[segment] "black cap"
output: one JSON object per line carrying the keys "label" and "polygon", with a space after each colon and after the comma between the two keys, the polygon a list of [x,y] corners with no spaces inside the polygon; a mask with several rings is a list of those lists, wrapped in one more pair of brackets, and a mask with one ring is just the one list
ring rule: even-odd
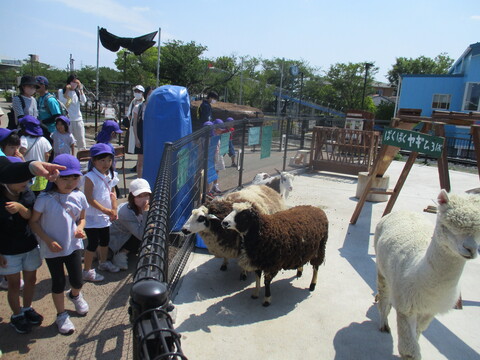
{"label": "black cap", "polygon": [[37,84],[35,77],[28,75],[23,75],[21,79],[19,87],[20,86],[28,85],[32,85],[36,86]]}

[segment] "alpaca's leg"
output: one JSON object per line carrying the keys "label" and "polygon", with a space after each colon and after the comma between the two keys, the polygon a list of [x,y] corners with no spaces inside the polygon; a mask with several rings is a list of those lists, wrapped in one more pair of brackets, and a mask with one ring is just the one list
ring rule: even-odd
{"label": "alpaca's leg", "polygon": [[314,291],[316,286],[317,281],[318,271],[319,266],[318,265],[314,265],[316,266],[313,266],[313,274],[309,290],[312,291]]}
{"label": "alpaca's leg", "polygon": [[262,271],[261,270],[257,270],[255,271],[256,279],[256,286],[254,291],[251,296],[253,299],[257,299],[259,296],[260,287],[260,283]]}
{"label": "alpaca's leg", "polygon": [[416,316],[408,316],[397,311],[397,318],[398,340],[398,349],[402,359],[417,360],[421,360],[420,348],[417,339],[416,328],[417,330],[417,320]]}
{"label": "alpaca's leg", "polygon": [[223,262],[220,268],[221,271],[225,271],[227,270],[228,260],[227,258],[223,258]]}
{"label": "alpaca's leg", "polygon": [[417,316],[417,330],[416,328],[417,342],[419,338],[419,337],[428,327],[432,320],[433,320],[434,316],[430,314],[423,314]]}
{"label": "alpaca's leg", "polygon": [[378,301],[378,308],[380,316],[380,332],[386,332],[390,333],[390,328],[388,322],[388,316],[391,309],[390,292],[386,280],[377,268],[377,283],[378,293],[376,297],[376,301]]}

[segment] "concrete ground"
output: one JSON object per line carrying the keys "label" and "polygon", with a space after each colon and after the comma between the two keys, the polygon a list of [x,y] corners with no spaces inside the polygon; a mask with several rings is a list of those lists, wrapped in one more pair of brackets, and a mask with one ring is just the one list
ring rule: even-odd
{"label": "concrete ground", "polygon": [[[175,301],[177,308],[176,330],[182,334],[182,348],[188,359],[231,360],[252,358],[265,359],[334,359],[338,360],[363,359],[398,359],[395,314],[390,315],[392,335],[378,332],[378,314],[374,304],[375,284],[375,257],[372,245],[374,228],[381,216],[386,203],[366,203],[356,225],[350,225],[349,221],[357,202],[355,198],[357,178],[327,173],[309,173],[296,176],[294,189],[288,201],[289,206],[308,204],[322,207],[329,217],[330,231],[325,265],[321,266],[316,291],[308,292],[312,269],[307,266],[301,279],[296,279],[294,270],[279,273],[272,284],[272,305],[266,309],[261,304],[261,298],[253,301],[249,296],[254,286],[254,278],[251,274],[246,281],[239,281],[239,267],[233,261],[226,272],[219,271],[221,261],[202,251],[194,252],[187,265]],[[71,316],[77,330],[72,336],[59,335],[54,322],[55,314],[49,291],[50,283],[48,270],[44,263],[38,273],[38,282],[33,306],[46,317],[43,324],[28,335],[18,335],[9,325],[10,310],[6,300],[6,291],[0,291],[0,348],[3,352],[3,359],[132,359],[132,334],[127,312],[132,273],[135,266],[135,258],[129,260],[129,270],[114,274],[107,273],[105,282],[98,284],[87,283],[82,291],[90,306],[90,313],[85,317]],[[479,325],[480,311],[480,287],[476,286],[480,269],[480,260],[476,259],[467,263],[461,282],[464,308],[437,317],[420,339],[424,360],[448,359],[453,360],[480,359]],[[406,209],[421,212],[427,205],[433,205],[439,190],[438,174],[435,167],[415,165],[393,210]],[[478,175],[452,171],[450,175],[454,193],[479,187]],[[392,188],[404,163],[393,162],[387,172]],[[127,156],[126,169],[134,166],[134,156]],[[137,176],[127,171],[127,184]],[[433,221],[436,215],[424,214]],[[73,306],[67,302],[67,310],[73,310]]]}

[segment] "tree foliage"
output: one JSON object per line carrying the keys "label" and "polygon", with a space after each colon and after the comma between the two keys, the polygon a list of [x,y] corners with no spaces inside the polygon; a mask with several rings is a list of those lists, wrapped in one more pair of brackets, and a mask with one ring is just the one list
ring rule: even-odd
{"label": "tree foliage", "polygon": [[410,58],[402,57],[396,58],[396,62],[388,72],[387,77],[391,85],[396,86],[398,85],[399,75],[406,74],[446,74],[453,63],[454,59],[450,58],[446,53],[442,53],[433,58],[422,56],[415,58]]}

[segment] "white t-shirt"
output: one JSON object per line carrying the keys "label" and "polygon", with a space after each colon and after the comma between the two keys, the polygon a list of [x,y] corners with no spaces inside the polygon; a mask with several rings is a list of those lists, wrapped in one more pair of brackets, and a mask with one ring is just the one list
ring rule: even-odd
{"label": "white t-shirt", "polygon": [[45,153],[46,153],[52,150],[52,146],[46,138],[42,136],[38,137],[28,136],[22,136],[20,140],[21,142],[21,148],[26,148],[27,152],[24,156],[25,161],[35,160],[40,161],[46,161],[45,157]]}
{"label": "white t-shirt", "polygon": [[71,154],[71,145],[77,144],[76,143],[76,141],[72,134],[68,132],[63,134],[58,131],[56,131],[50,135],[53,140],[53,147],[55,156],[62,154]]}
{"label": "white t-shirt", "polygon": [[[79,98],[76,92],[72,90],[69,90],[67,96],[73,101],[69,104],[67,108],[68,112],[68,116],[71,121],[82,121],[83,119],[80,106],[87,101],[86,96],[82,92]],[[69,101],[65,97],[63,93],[63,89],[58,89],[58,98],[63,104],[67,105],[67,101]]]}
{"label": "white t-shirt", "polygon": [[[119,181],[117,172],[114,172],[113,180],[110,175],[104,175],[94,168],[85,175],[85,177],[91,180],[93,184],[93,198],[103,206],[110,209],[112,208],[110,193],[115,186]],[[85,228],[102,228],[110,226],[111,224],[109,216],[92,206],[86,210],[86,224]]]}
{"label": "white t-shirt", "polygon": [[62,251],[58,252],[51,252],[46,244],[37,236],[42,257],[47,258],[53,258],[70,255],[74,250],[83,249],[83,240],[74,236],[77,227],[76,223],[82,210],[88,209],[88,204],[85,195],[77,189],[68,194],[62,194],[53,191],[40,193],[34,205],[34,210],[42,214],[40,218],[40,226],[44,232],[62,246]]}

